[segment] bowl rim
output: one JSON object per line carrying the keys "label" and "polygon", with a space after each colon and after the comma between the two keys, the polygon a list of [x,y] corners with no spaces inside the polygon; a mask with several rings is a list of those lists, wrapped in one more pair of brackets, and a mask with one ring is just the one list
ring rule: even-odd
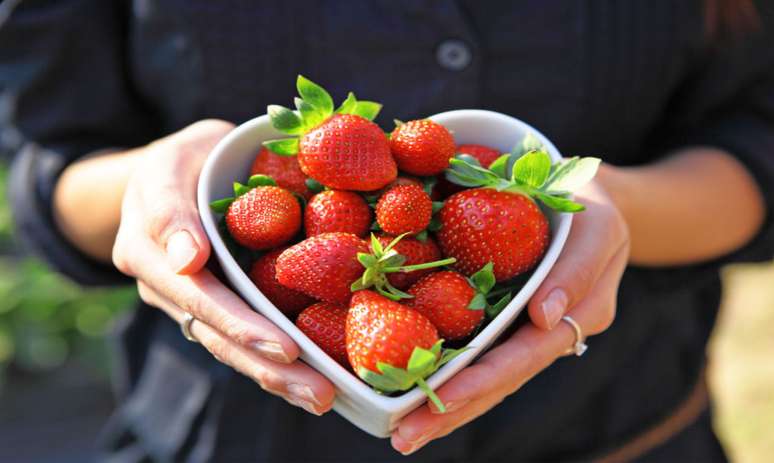
{"label": "bowl rim", "polygon": [[[218,229],[215,217],[209,207],[211,191],[210,179],[218,163],[237,141],[250,136],[256,130],[263,129],[270,123],[267,115],[262,115],[244,122],[235,128],[216,144],[207,158],[200,174],[197,189],[197,200],[201,221],[211,243],[212,251],[224,267],[229,266],[232,273],[224,271],[229,279],[236,277],[240,284],[232,281],[233,286],[251,287],[255,292],[254,296],[260,303],[260,309],[253,306],[249,297],[239,294],[251,308],[269,319],[297,343],[302,353],[300,357],[309,364],[311,359],[322,364],[335,378],[320,372],[335,384],[338,393],[344,387],[380,410],[392,414],[408,408],[413,409],[426,400],[423,392],[415,387],[396,397],[389,397],[378,393],[327,355],[301,331],[258,290],[227,249]],[[563,248],[571,227],[572,213],[559,213],[553,238],[545,254],[528,279],[502,312],[468,343],[468,349],[429,377],[426,381],[431,388],[436,389],[472,362],[483,352],[482,345],[487,344],[514,321],[555,263]],[[525,133],[531,132],[545,145],[553,161],[563,158],[554,144],[539,131],[524,121],[499,112],[477,109],[460,109],[434,114],[430,119],[442,124],[450,119],[469,118],[487,118],[493,121],[519,126]]]}

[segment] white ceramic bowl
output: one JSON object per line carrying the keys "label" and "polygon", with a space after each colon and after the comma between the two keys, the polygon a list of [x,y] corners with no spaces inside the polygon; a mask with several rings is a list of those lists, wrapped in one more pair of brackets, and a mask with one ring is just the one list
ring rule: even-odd
{"label": "white ceramic bowl", "polygon": [[[217,218],[209,208],[210,201],[232,195],[232,181],[246,181],[250,167],[263,141],[283,136],[271,127],[268,116],[264,115],[251,120],[237,127],[215,147],[205,163],[198,185],[198,205],[204,227],[212,243],[212,248],[228,279],[235,289],[251,306],[286,332],[300,347],[302,359],[332,381],[337,389],[334,410],[363,430],[377,437],[387,437],[401,418],[425,402],[425,396],[417,387],[397,397],[381,396],[329,357],[312,342],[257,289],[230,254],[218,232]],[[471,362],[493,343],[496,339],[514,320],[524,307],[557,259],[565,242],[571,226],[572,215],[546,211],[551,224],[552,240],[545,256],[524,286],[503,311],[470,342],[469,349],[432,375],[427,382],[433,389],[437,388]],[[528,132],[535,134],[546,147],[554,161],[562,157],[552,143],[531,126],[517,119],[500,113],[482,110],[456,110],[438,114],[430,118],[452,130],[457,144],[481,143],[507,153]]]}

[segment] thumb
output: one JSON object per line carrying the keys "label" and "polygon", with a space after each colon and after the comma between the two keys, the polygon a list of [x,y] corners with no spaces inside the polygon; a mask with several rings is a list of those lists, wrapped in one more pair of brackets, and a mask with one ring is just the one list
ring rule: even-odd
{"label": "thumb", "polygon": [[186,224],[185,228],[180,229],[172,233],[167,240],[165,248],[166,256],[167,261],[171,270],[180,275],[190,275],[198,272],[205,266],[210,254],[210,246],[205,234],[198,224]]}

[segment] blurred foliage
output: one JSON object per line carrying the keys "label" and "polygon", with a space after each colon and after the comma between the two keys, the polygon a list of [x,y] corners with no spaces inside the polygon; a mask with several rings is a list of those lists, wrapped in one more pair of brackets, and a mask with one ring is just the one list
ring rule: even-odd
{"label": "blurred foliage", "polygon": [[11,218],[6,196],[7,168],[0,165],[0,386],[7,373],[11,368],[29,372],[45,372],[60,366],[68,360],[78,360],[102,372],[107,372],[107,357],[104,336],[110,329],[116,315],[130,307],[136,295],[133,288],[85,290],[58,275],[47,270],[43,264],[34,260],[1,253],[12,248],[11,233]]}

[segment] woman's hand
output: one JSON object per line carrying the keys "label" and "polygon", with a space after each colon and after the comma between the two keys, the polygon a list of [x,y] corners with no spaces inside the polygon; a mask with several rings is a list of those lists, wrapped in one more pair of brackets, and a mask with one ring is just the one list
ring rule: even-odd
{"label": "woman's hand", "polygon": [[598,183],[592,182],[576,195],[576,200],[586,205],[586,210],[575,215],[570,235],[559,259],[528,305],[528,311],[532,324],[520,328],[512,337],[483,356],[475,363],[460,372],[436,391],[447,408],[447,413],[441,415],[430,402],[404,417],[392,435],[392,446],[403,454],[412,453],[433,440],[444,436],[488,411],[565,353],[575,343],[575,332],[569,324],[560,322],[563,315],[568,314],[580,325],[584,335],[596,335],[609,327],[615,316],[618,285],[626,265],[629,253],[629,233],[624,219],[608,195]]}
{"label": "woman's hand", "polygon": [[210,245],[200,222],[195,198],[198,177],[207,155],[217,142],[234,127],[228,122],[206,119],[143,148],[126,188],[122,204],[120,226],[113,250],[113,261],[119,270],[137,279],[140,296],[146,303],[160,308],[179,323],[186,312],[196,317],[190,328],[194,337],[220,361],[227,364],[256,381],[262,388],[314,414],[322,414],[331,408],[334,397],[333,385],[313,369],[298,361],[299,349],[287,335],[269,321],[249,308],[239,297],[224,286],[204,266],[210,254]]}

